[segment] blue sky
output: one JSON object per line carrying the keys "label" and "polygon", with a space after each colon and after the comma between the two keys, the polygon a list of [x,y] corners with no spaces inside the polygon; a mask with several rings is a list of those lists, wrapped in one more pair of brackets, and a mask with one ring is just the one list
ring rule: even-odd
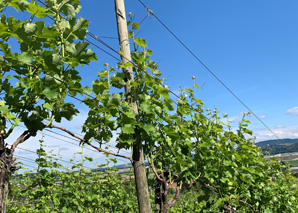
{"label": "blue sky", "polygon": [[[298,138],[298,100],[297,96],[298,88],[297,80],[298,76],[298,12],[298,1],[294,0],[281,1],[273,0],[249,0],[244,1],[234,0],[190,0],[186,1],[168,0],[159,1],[155,0],[142,0],[146,5],[216,74],[219,78],[273,130],[279,138]],[[247,112],[246,108],[241,104],[162,27],[151,15],[142,23],[139,37],[145,38],[149,46],[154,52],[153,59],[159,63],[159,68],[167,80],[165,84],[169,85],[172,91],[178,91],[180,85],[184,88],[191,87],[192,83],[191,76],[196,76],[198,85],[202,86],[196,94],[204,103],[206,108],[217,108],[221,115],[225,113],[229,114],[230,120],[238,121],[242,112]],[[117,37],[116,19],[114,9],[114,1],[82,0],[82,9],[79,15],[91,21],[89,31],[98,36]],[[104,62],[116,67],[117,61],[94,47],[90,46],[98,55],[98,62],[92,62],[90,66],[80,68],[85,83],[90,85],[92,81],[96,79],[97,72],[104,68]],[[148,13],[137,0],[125,0],[126,11],[135,14],[135,21],[140,22]],[[251,116],[251,123],[250,128],[254,131],[257,141],[275,138],[261,123]],[[78,124],[84,120],[84,108],[80,108],[83,113],[71,123],[67,124],[70,128],[79,132]],[[118,50],[118,41],[114,39],[102,39],[114,48]],[[81,148],[72,148],[57,142],[59,148],[68,147],[70,156]],[[32,147],[32,143],[25,145],[24,147],[28,148]],[[97,43],[102,48],[109,50]]]}
{"label": "blue sky", "polygon": [[[211,70],[281,138],[293,138],[298,137],[297,107],[298,75],[298,27],[298,2],[293,0],[286,1],[266,0],[260,1],[256,0],[244,1],[231,0],[225,1],[218,0],[204,1],[163,1],[143,0],[147,7],[167,25]],[[168,79],[166,83],[174,91],[178,90],[179,86],[188,87],[192,86],[191,76],[197,76],[197,82],[200,86],[205,85],[196,93],[204,102],[206,108],[217,108],[220,112],[229,114],[230,118],[237,118],[241,112],[247,112],[246,108],[241,104],[190,55],[153,17],[149,17],[142,23],[140,37],[146,38],[149,48],[154,50],[154,58],[159,64],[164,77]],[[91,21],[90,31],[99,36],[108,36],[117,37],[117,31],[114,10],[114,1],[101,1],[89,0],[83,2],[81,15]],[[126,0],[126,12],[134,13],[136,21],[141,21],[148,13],[137,0]],[[270,132],[252,116],[250,129],[254,129],[258,140],[274,138]],[[98,52],[99,60],[96,66],[107,62],[111,64],[116,63],[114,59],[107,57],[104,53]],[[117,49],[118,45],[117,40],[105,39],[108,44]]]}

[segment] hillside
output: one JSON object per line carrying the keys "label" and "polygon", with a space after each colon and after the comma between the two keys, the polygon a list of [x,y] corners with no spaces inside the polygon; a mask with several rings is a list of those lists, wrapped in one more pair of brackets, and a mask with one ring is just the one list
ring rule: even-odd
{"label": "hillside", "polygon": [[255,144],[261,147],[262,149],[262,147],[266,147],[268,145],[272,146],[273,145],[289,144],[293,144],[298,143],[298,139],[282,139],[282,144],[280,140],[276,139],[274,140],[269,140],[258,142]]}
{"label": "hillside", "polygon": [[287,153],[294,152],[298,152],[298,139],[282,139],[282,143],[280,140],[270,140],[262,141],[255,144],[261,147],[263,152],[270,151],[271,154]]}

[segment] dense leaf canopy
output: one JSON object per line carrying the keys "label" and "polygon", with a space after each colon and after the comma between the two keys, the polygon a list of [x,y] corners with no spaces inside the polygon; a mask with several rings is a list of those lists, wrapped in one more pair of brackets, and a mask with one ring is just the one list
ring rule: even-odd
{"label": "dense leaf canopy", "polygon": [[[177,194],[171,200],[177,202],[180,191],[186,183],[193,186],[194,195],[190,197],[186,194],[180,196],[184,199],[195,199],[192,206],[187,207],[193,212],[220,212],[229,208],[242,212],[294,212],[298,209],[297,190],[297,181],[288,169],[275,159],[266,159],[250,137],[252,133],[248,128],[248,122],[244,116],[237,130],[232,129],[226,115],[225,122],[219,116],[217,111],[204,110],[203,103],[197,96],[198,85],[194,82],[191,88],[181,89],[179,96],[175,101],[169,87],[163,86],[165,79],[161,79],[161,74],[156,63],[151,58],[153,51],[148,48],[145,39],[135,37],[135,30],[139,29],[139,24],[133,22],[133,15],[128,23],[132,28],[129,34],[134,46],[132,57],[133,63],[118,64],[118,69],[131,66],[134,72],[135,80],[127,81],[126,73],[108,66],[98,74],[98,79],[94,80],[92,88],[84,87],[80,83],[81,77],[76,69],[77,65],[84,65],[97,58],[84,39],[87,33],[88,21],[75,17],[80,9],[79,0],[45,0],[45,7],[33,2],[10,0],[5,0],[0,3],[1,16],[0,25],[0,48],[2,52],[0,59],[1,100],[0,104],[1,116],[12,123],[8,131],[2,121],[1,129],[8,136],[20,121],[33,133],[44,128],[44,120],[60,122],[62,118],[69,120],[79,112],[73,103],[67,101],[66,97],[92,92],[96,98],[86,97],[83,102],[89,107],[89,113],[83,127],[85,141],[97,140],[100,144],[109,142],[116,135],[117,149],[132,149],[136,137],[141,141],[147,158],[156,178],[148,177],[152,182],[151,187],[161,180],[172,186]],[[81,179],[75,174],[48,173],[48,170],[40,170],[39,175],[33,180],[40,181],[39,186],[46,187],[31,192],[30,199],[35,199],[47,208],[62,204],[66,206],[70,203],[76,204],[78,197],[74,193],[59,195],[64,198],[53,197],[45,190],[51,190],[51,184],[56,187],[54,177],[59,174],[62,181],[68,176],[91,185],[87,186],[83,184],[78,186],[95,193],[106,189],[103,183],[90,183],[89,179]],[[101,194],[102,199],[110,199],[105,204],[121,203],[126,188],[112,183],[109,187],[115,187],[122,196],[111,196],[113,189]],[[8,5],[29,16],[27,20],[17,20],[13,17],[6,17],[5,9]],[[86,193],[86,197],[79,208],[86,209],[89,201],[93,201],[94,194]],[[130,100],[138,104],[138,116],[133,112]],[[123,93],[126,83],[132,88],[133,94]],[[52,24],[46,24],[42,19],[48,16],[53,20]],[[19,49],[10,46],[14,38],[19,44]],[[45,195],[41,201],[38,193]],[[56,199],[61,199],[64,203],[59,203]],[[50,199],[53,205],[48,205]],[[133,98],[127,99],[128,94]]]}

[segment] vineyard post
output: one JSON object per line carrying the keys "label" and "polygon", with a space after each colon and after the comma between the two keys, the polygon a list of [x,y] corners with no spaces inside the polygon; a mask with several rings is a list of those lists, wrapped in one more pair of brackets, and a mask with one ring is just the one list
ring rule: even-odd
{"label": "vineyard post", "polygon": [[[133,165],[135,178],[136,186],[139,208],[139,213],[151,213],[151,209],[149,192],[145,166],[144,161],[144,155],[142,143],[138,134],[138,130],[139,129],[135,128],[133,149],[132,150]],[[131,57],[129,41],[127,29],[126,15],[125,11],[124,0],[115,0],[115,7],[117,22],[118,31],[119,45],[121,53],[121,59],[123,64],[130,63],[131,61]],[[138,120],[138,109],[136,101],[136,94],[134,88],[129,85],[134,79],[133,73],[132,66],[128,66],[130,67],[123,68],[123,72],[126,73],[126,83],[125,90],[127,101],[131,103],[133,111],[135,115],[135,119]]]}

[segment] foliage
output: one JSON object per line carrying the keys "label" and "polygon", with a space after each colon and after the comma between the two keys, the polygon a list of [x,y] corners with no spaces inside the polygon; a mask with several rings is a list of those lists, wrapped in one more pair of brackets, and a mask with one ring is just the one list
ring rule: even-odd
{"label": "foliage", "polygon": [[[98,79],[93,82],[92,90],[97,99],[84,98],[84,102],[90,109],[83,127],[84,139],[88,141],[95,139],[101,144],[109,141],[117,131],[117,149],[131,149],[136,138],[142,141],[145,154],[156,176],[154,179],[176,187],[162,191],[170,194],[164,204],[169,201],[178,202],[177,191],[184,189],[183,185],[196,185],[195,189],[182,193],[180,197],[187,209],[203,212],[220,212],[233,208],[240,212],[295,212],[298,207],[296,178],[292,177],[287,167],[282,165],[275,159],[264,159],[260,149],[246,136],[253,134],[248,128],[248,122],[244,116],[237,130],[233,130],[228,121],[224,123],[216,111],[204,110],[202,101],[196,97],[196,90],[200,87],[194,83],[192,88],[181,89],[179,96],[174,102],[169,88],[162,85],[165,80],[160,78],[162,74],[158,69],[158,65],[151,59],[153,51],[148,48],[145,39],[137,38],[134,31],[140,26],[130,20],[132,31],[128,32],[134,44],[133,63],[118,64],[118,69],[132,66],[135,77],[133,81],[126,82],[127,74],[109,67],[98,73]],[[1,83],[5,95],[0,104],[1,115],[12,122],[12,128],[6,132],[8,136],[19,121],[23,122],[31,132],[44,128],[42,120],[51,118],[59,122],[64,118],[69,119],[78,112],[73,104],[65,102],[66,95],[74,96],[78,93],[90,92],[90,88],[81,86],[79,73],[75,70],[75,66],[87,64],[96,58],[94,53],[87,48],[88,44],[82,41],[87,33],[88,21],[74,16],[80,10],[79,1],[46,0],[46,7],[41,7],[35,2],[6,0],[1,2],[0,9],[4,10],[7,5],[21,11],[27,11],[32,18],[22,21],[2,14],[0,24],[0,47],[5,55],[0,57]],[[78,166],[80,173],[72,171],[61,172],[62,165],[48,160],[42,147],[38,152],[40,158],[36,160],[39,165],[38,172],[20,176],[21,184],[11,189],[11,201],[17,198],[22,204],[10,202],[10,211],[35,211],[90,212],[94,211],[115,212],[131,211],[136,208],[135,194],[130,185],[123,184],[121,176],[111,170],[99,175]],[[11,51],[7,43],[12,37],[17,39],[20,44],[20,53]],[[42,21],[33,22],[33,17],[44,18],[47,14],[54,19],[54,23],[48,26]],[[127,94],[138,104],[138,117],[134,114],[130,102],[126,99]],[[124,89],[127,82],[132,88],[132,94],[118,91]],[[166,211],[178,212],[172,205]],[[59,12],[67,16],[67,20],[62,19]],[[110,72],[116,73],[111,77]]]}
{"label": "foliage", "polygon": [[291,144],[276,144],[270,145],[263,147],[262,146],[262,150],[264,153],[269,152],[271,154],[289,153],[298,152],[298,143],[295,143]]}
{"label": "foliage", "polygon": [[[45,151],[45,147],[41,144],[41,148],[37,150],[38,158],[36,159],[37,167],[33,171],[29,171],[22,174],[18,174],[13,177],[10,189],[7,211],[10,212],[134,212],[137,207],[137,200],[134,185],[134,180],[132,176],[132,171],[126,172],[125,176],[115,169],[109,166],[111,162],[118,163],[113,159],[108,160],[106,164],[99,165],[97,168],[108,167],[105,171],[100,172],[84,168],[84,160],[92,161],[92,158],[81,158],[83,160],[70,168],[66,168],[60,164],[58,158],[62,158],[53,154],[47,155]],[[208,192],[201,184],[196,184],[195,186],[184,189],[176,205],[168,212],[221,212],[220,205],[214,201],[219,198],[218,194],[211,190]],[[278,199],[285,199],[281,201],[274,200],[274,202],[285,202],[287,193],[283,195],[282,190],[286,192],[293,189],[291,187],[292,182],[276,178],[277,183],[272,189]],[[236,209],[240,212],[250,212],[250,207],[240,206]],[[268,205],[270,202],[270,197],[262,197],[265,201],[259,205]],[[271,206],[267,211],[268,212],[275,212],[275,206]],[[263,187],[266,193],[271,193],[267,185]],[[262,189],[257,189],[256,193],[263,194]],[[152,190],[152,202],[153,204],[154,194]],[[291,212],[288,207],[284,212]],[[151,182],[151,188],[155,185]],[[175,194],[171,190],[170,195]],[[266,212],[265,210],[260,210],[260,212]],[[149,179],[153,176],[149,174]],[[213,204],[207,203],[213,201]],[[83,153],[76,153],[80,155]],[[294,205],[289,203],[288,205]]]}
{"label": "foliage", "polygon": [[36,160],[38,166],[32,171],[28,171],[22,174],[15,175],[11,184],[8,204],[7,208],[8,212],[108,212],[112,213],[117,212],[133,212],[137,207],[136,195],[132,178],[132,171],[128,171],[124,177],[117,169],[109,166],[118,162],[114,159],[107,160],[106,164],[99,165],[97,168],[107,168],[101,172],[84,168],[83,164],[85,160],[92,161],[92,158],[82,158],[82,162],[74,165],[70,168],[66,168],[60,164],[55,155],[47,156],[43,145],[36,151],[39,156]]}
{"label": "foliage", "polygon": [[202,101],[196,97],[195,90],[199,88],[195,83],[195,77],[193,77],[193,88],[181,89],[179,98],[175,107],[169,88],[162,86],[163,81],[157,64],[151,60],[152,50],[147,49],[146,40],[135,37],[134,30],[140,26],[130,21],[133,29],[129,34],[134,44],[135,50],[132,54],[133,64],[119,64],[120,67],[132,66],[135,73],[135,80],[129,83],[137,94],[135,98],[138,104],[139,115],[137,120],[125,98],[126,94],[119,92],[111,93],[112,88],[123,89],[125,74],[117,71],[109,80],[108,72],[115,69],[105,69],[99,73],[99,79],[93,82],[93,90],[98,100],[86,100],[87,105],[91,108],[83,130],[86,132],[86,139],[94,138],[102,142],[110,140],[113,131],[118,131],[117,144],[118,149],[127,149],[131,147],[134,141],[134,135],[136,131],[143,142],[145,153],[152,164],[152,168],[157,172],[157,180],[166,170],[169,174],[167,178],[168,183],[176,182],[176,184],[191,183],[198,185],[202,192],[197,198],[199,204],[198,208],[205,212],[218,212],[223,211],[227,208],[235,208],[240,211],[247,212],[251,211],[264,212],[278,211],[285,212],[295,212],[297,208],[297,187],[294,179],[287,168],[274,159],[266,160],[252,139],[246,139],[253,133],[247,128],[249,122],[244,116],[237,130],[233,130],[226,115],[224,116],[227,120],[226,125],[219,116],[217,110],[204,110]]}
{"label": "foliage", "polygon": [[269,146],[273,145],[288,144],[294,144],[298,142],[298,139],[284,139],[280,140],[277,139],[273,140],[269,140],[261,141],[255,144],[263,148],[264,147],[266,147],[267,145],[271,145]]}
{"label": "foliage", "polygon": [[[1,117],[4,117],[13,124],[7,132],[5,126],[2,122],[1,128],[6,134],[7,138],[13,129],[19,122],[23,122],[31,133],[44,128],[43,123],[44,119],[51,119],[58,122],[63,118],[70,120],[78,111],[72,103],[64,101],[67,95],[74,96],[78,93],[81,94],[89,90],[88,87],[82,87],[80,83],[81,79],[79,73],[75,68],[79,65],[89,64],[90,60],[96,60],[96,55],[92,50],[87,48],[89,44],[83,41],[87,31],[88,21],[82,18],[77,18],[76,15],[80,10],[79,1],[46,0],[44,7],[39,5],[36,1],[26,1],[2,0],[0,6],[2,13],[0,21],[0,48],[3,54],[0,57],[0,79],[2,99],[0,103]],[[5,10],[9,6],[22,13],[29,18],[24,20],[18,20],[13,17],[6,17]],[[51,18],[54,22],[48,23],[41,19],[47,16]],[[15,44],[12,49],[8,44],[15,43],[16,40],[19,44],[19,50]],[[63,19],[60,13],[68,17],[67,19]],[[35,22],[35,17],[38,18]]]}
{"label": "foliage", "polygon": [[297,167],[298,165],[298,160],[293,160],[285,162],[287,163],[292,167]]}

